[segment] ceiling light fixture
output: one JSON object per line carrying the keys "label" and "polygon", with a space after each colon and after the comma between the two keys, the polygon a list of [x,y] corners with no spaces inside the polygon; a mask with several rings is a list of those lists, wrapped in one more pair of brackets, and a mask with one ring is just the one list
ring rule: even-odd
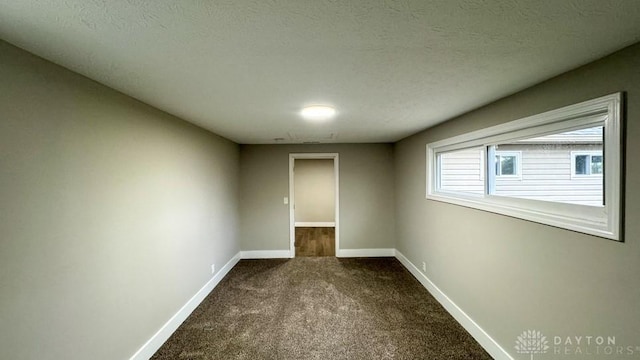
{"label": "ceiling light fixture", "polygon": [[335,116],[336,111],[333,107],[324,105],[310,105],[312,106],[307,106],[302,109],[300,113],[303,118],[310,120],[318,121],[327,120]]}

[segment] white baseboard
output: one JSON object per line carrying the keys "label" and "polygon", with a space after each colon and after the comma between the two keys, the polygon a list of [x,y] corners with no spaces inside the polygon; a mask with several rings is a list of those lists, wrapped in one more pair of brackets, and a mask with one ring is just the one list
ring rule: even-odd
{"label": "white baseboard", "polygon": [[148,360],[177,329],[197,307],[216,286],[233,267],[237,264],[241,257],[241,253],[238,253],[223,266],[192,298],[188,300],[186,304],[161,327],[134,355],[129,360]]}
{"label": "white baseboard", "polygon": [[255,251],[241,251],[239,256],[243,259],[261,259],[282,258],[290,258],[291,254],[290,250],[257,250]]}
{"label": "white baseboard", "polygon": [[295,227],[334,227],[336,226],[336,222],[295,222]]}
{"label": "white baseboard", "polygon": [[395,249],[395,256],[432,295],[472,336],[494,359],[501,360],[513,360],[513,358],[492,338],[444,293],[424,274],[400,252]]}
{"label": "white baseboard", "polygon": [[[391,257],[395,256],[395,249],[382,248],[380,249],[341,249],[337,250],[337,257]],[[257,250],[255,251],[241,251],[240,255],[242,259],[262,259],[285,258],[290,258],[294,257],[289,250]]]}
{"label": "white baseboard", "polygon": [[375,249],[337,249],[337,257],[395,257],[395,249],[391,248],[379,248]]}

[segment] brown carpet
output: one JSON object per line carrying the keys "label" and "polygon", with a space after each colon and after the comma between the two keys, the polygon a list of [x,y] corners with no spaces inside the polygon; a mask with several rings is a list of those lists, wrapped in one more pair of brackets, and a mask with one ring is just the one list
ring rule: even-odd
{"label": "brown carpet", "polygon": [[282,260],[241,260],[151,359],[166,359],[492,359],[473,339],[395,258],[339,259],[332,257]]}

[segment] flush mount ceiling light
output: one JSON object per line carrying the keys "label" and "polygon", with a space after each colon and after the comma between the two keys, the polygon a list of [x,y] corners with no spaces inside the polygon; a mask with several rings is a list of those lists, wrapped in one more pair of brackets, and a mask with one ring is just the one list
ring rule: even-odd
{"label": "flush mount ceiling light", "polygon": [[336,111],[333,107],[324,105],[310,105],[312,106],[307,106],[302,109],[300,113],[302,117],[308,120],[318,121],[327,120],[335,116]]}

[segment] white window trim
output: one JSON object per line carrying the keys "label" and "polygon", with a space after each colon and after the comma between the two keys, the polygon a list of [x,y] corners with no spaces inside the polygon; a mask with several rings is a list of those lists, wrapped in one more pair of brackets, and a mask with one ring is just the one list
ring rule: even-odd
{"label": "white window trim", "polygon": [[[622,93],[615,93],[610,95],[472,132],[427,144],[427,171],[426,198],[506,215],[614,240],[622,241],[622,217],[621,196],[622,180],[621,176],[622,162],[622,125],[621,111]],[[440,191],[437,187],[438,173],[436,161],[438,153],[466,148],[482,146],[486,148],[509,141],[565,131],[585,128],[595,126],[604,126],[604,183],[603,187],[605,202],[604,206],[590,206],[489,195],[487,185],[485,195],[473,196],[469,194]],[[490,175],[485,181],[486,185],[492,180]],[[490,169],[489,174],[496,172]]]}
{"label": "white window trim", "polygon": [[[604,174],[576,174],[575,169],[576,157],[581,155],[598,156],[604,156],[603,151],[593,151],[591,150],[581,151],[571,151],[571,179],[581,179],[598,177],[602,177]],[[588,166],[590,170],[591,161]]]}
{"label": "white window trim", "polygon": [[487,171],[486,168],[485,161],[486,155],[485,151],[480,151],[479,155],[480,157],[480,169],[479,180],[484,181],[485,181],[485,172]]}
{"label": "white window trim", "polygon": [[[497,156],[515,156],[515,162],[516,160],[515,168],[516,174],[512,175],[504,175],[500,174],[500,175],[496,174],[496,179],[503,180],[520,180],[522,176],[522,151],[502,151],[498,150],[493,153]],[[495,169],[495,159],[493,169]]]}

